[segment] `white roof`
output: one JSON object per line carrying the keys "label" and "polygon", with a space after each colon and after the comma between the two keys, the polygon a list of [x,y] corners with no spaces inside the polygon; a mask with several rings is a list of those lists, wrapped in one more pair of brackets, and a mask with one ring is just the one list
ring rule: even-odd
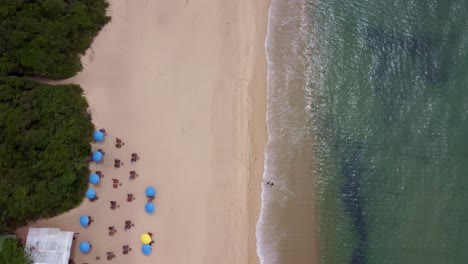
{"label": "white roof", "polygon": [[68,264],[69,260],[71,247],[74,233],[72,232],[61,231],[57,228],[30,228],[29,230],[25,248],[26,252],[30,253],[35,264]]}

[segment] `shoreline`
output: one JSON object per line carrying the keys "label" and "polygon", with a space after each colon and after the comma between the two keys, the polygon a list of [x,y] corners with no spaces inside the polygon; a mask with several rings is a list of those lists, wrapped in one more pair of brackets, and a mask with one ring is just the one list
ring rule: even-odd
{"label": "shoreline", "polygon": [[250,143],[249,164],[249,238],[249,264],[259,264],[260,262],[257,250],[257,224],[260,216],[261,208],[261,197],[266,144],[268,139],[266,121],[267,93],[267,68],[266,51],[265,47],[267,31],[269,9],[271,0],[267,0],[263,3],[256,3],[260,6],[255,14],[257,26],[255,36],[259,39],[253,42],[256,44],[254,50],[254,62],[255,68],[249,88],[248,104],[249,120],[249,139]]}
{"label": "shoreline", "polygon": [[[73,78],[55,83],[77,83],[82,86],[89,101],[94,123],[97,128],[106,128],[110,136],[104,145],[107,156],[104,165],[91,165],[91,170],[102,170],[106,176],[101,186],[96,188],[100,198],[95,204],[85,200],[79,207],[57,217],[32,223],[31,227],[55,227],[80,233],[72,249],[72,257],[76,262],[91,261],[98,255],[103,259],[107,250],[113,250],[117,257],[113,263],[156,261],[164,263],[259,263],[256,248],[256,226],[260,211],[261,187],[266,139],[266,71],[265,40],[269,6],[269,1],[251,3],[246,0],[236,3],[219,4],[214,0],[206,0],[201,3],[163,1],[158,3],[145,1],[129,4],[110,1],[109,12],[113,19],[99,34],[86,54],[82,58],[84,70]],[[141,208],[142,192],[147,185],[154,185],[158,191],[156,216],[147,216]],[[148,231],[156,233],[156,247],[149,259],[139,252],[138,234]],[[128,219],[135,221],[135,228],[126,232],[120,231],[112,238],[107,238],[107,225],[115,225],[119,230],[120,222]],[[77,252],[77,244],[85,239],[93,242],[93,253],[86,255]],[[96,221],[86,229],[80,227],[76,218],[83,214],[90,214]],[[143,158],[133,166],[125,159],[131,152],[137,152]],[[142,176],[130,184],[126,179],[129,169],[135,169]],[[115,149],[112,145],[113,137],[120,137],[127,143],[123,149]],[[130,244],[135,252],[123,256],[119,249],[123,243]],[[112,178],[121,179],[123,186],[115,191],[108,182]],[[122,208],[111,212],[107,204],[110,199],[118,201]],[[120,158],[125,161],[123,168],[116,169],[111,166],[113,158]],[[128,192],[135,193],[137,200],[127,204],[124,195]],[[19,237],[26,237],[27,227],[17,230]]]}

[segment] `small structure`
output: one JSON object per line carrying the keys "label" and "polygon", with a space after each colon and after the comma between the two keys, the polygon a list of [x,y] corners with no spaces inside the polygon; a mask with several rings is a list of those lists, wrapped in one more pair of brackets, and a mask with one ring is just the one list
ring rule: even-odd
{"label": "small structure", "polygon": [[96,199],[96,193],[94,189],[89,188],[86,193],[86,197],[91,200],[94,201],[92,200]]}
{"label": "small structure", "polygon": [[98,131],[95,131],[93,135],[94,139],[96,142],[100,142],[104,140],[105,136],[105,135],[102,131],[96,130]]}
{"label": "small structure", "polygon": [[85,227],[89,226],[92,221],[93,221],[92,218],[86,215],[84,215],[80,217],[80,222],[81,226]]}
{"label": "small structure", "polygon": [[28,234],[25,247],[25,251],[29,253],[34,264],[68,264],[69,262],[70,253],[74,232],[62,231],[57,228],[29,228]]}
{"label": "small structure", "polygon": [[145,233],[141,235],[140,239],[143,244],[150,244],[152,240],[149,234]]}
{"label": "small structure", "polygon": [[150,214],[154,213],[155,209],[155,207],[153,203],[149,202],[147,203],[146,203],[145,207],[145,211],[149,214]]}
{"label": "small structure", "polygon": [[94,173],[92,173],[89,177],[89,181],[91,184],[96,185],[100,182],[100,176],[98,174]]}
{"label": "small structure", "polygon": [[126,219],[125,224],[124,230],[128,230],[135,225],[129,220],[127,220]]}
{"label": "small structure", "polygon": [[127,201],[129,202],[133,202],[131,201],[135,200],[135,198],[132,193],[127,193]]}
{"label": "small structure", "polygon": [[93,161],[98,162],[100,162],[101,161],[103,157],[103,153],[100,151],[94,151],[92,155],[92,157]]}
{"label": "small structure", "polygon": [[87,253],[91,250],[91,246],[92,247],[90,243],[86,241],[84,241],[80,243],[79,248],[82,253]]}
{"label": "small structure", "polygon": [[156,194],[156,189],[154,187],[150,186],[146,188],[145,191],[146,196],[150,197],[154,197]]}
{"label": "small structure", "polygon": [[148,244],[143,244],[142,249],[142,253],[147,256],[151,254],[152,250],[152,247]]}
{"label": "small structure", "polygon": [[117,231],[114,226],[109,226],[108,230],[109,228],[109,236],[113,236]]}

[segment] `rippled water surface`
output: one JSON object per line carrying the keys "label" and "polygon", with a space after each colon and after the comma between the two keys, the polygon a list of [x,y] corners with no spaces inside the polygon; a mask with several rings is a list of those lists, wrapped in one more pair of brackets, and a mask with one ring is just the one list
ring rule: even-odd
{"label": "rippled water surface", "polygon": [[[468,263],[468,139],[468,0],[401,1],[373,0],[326,0],[322,1],[300,0],[272,0],[267,43],[269,69],[268,96],[268,130],[270,139],[266,150],[265,180],[277,183],[275,188],[264,187],[262,198],[262,216],[258,225],[259,253],[263,263],[313,263],[317,254],[321,263]],[[302,257],[290,262],[284,255]]]}

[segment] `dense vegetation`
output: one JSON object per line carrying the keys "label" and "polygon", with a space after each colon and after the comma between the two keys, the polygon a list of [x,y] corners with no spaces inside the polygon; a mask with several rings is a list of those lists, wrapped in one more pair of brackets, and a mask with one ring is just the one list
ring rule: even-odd
{"label": "dense vegetation", "polygon": [[89,46],[93,38],[109,19],[105,14],[107,3],[103,0],[0,0],[0,231],[11,231],[28,221],[44,217],[51,217],[76,207],[82,200],[87,184],[88,167],[86,160],[90,153],[90,143],[93,127],[90,116],[87,112],[87,101],[82,95],[82,89],[76,85],[51,85],[39,83],[28,78],[37,76],[58,79],[72,76],[81,69],[80,56]]}
{"label": "dense vegetation", "polygon": [[109,20],[105,13],[107,3],[103,0],[0,0],[0,76],[12,75],[21,76],[25,75],[46,77],[55,79],[70,77],[82,69],[79,55],[89,47],[94,36]]}
{"label": "dense vegetation", "polygon": [[75,85],[46,85],[22,78],[14,77],[7,77],[0,80],[0,194],[0,208],[4,208],[1,215],[0,224],[4,226],[10,226],[15,223],[23,224],[25,220],[51,216],[66,209],[70,209],[80,203],[86,187],[88,170],[86,159],[91,151],[89,143],[93,128],[89,115],[86,111],[87,105],[85,98],[81,96],[82,91],[80,87]]}
{"label": "dense vegetation", "polygon": [[33,263],[29,257],[29,255],[24,251],[22,247],[18,245],[18,241],[14,239],[7,239],[3,242],[2,249],[0,252],[0,264],[31,264]]}

